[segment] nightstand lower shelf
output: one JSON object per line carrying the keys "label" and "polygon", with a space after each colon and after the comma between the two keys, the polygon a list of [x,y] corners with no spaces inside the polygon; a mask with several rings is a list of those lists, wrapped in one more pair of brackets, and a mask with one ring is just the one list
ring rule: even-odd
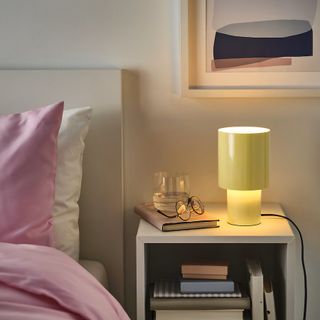
{"label": "nightstand lower shelf", "polygon": [[[291,229],[286,220],[279,218],[262,217],[262,225],[251,227],[237,227],[228,225],[225,221],[225,209],[223,205],[207,205],[207,211],[217,212],[217,216],[221,221],[221,227],[216,229],[210,229],[168,232],[161,232],[146,222],[141,220],[137,236],[137,320],[152,320],[151,313],[149,309],[149,287],[155,280],[164,279],[178,279],[180,275],[180,267],[183,262],[210,260],[217,261],[228,261],[232,278],[245,283],[248,276],[246,270],[246,259],[251,258],[259,260],[263,268],[263,273],[273,281],[277,312],[277,319],[294,320],[294,282],[295,248],[294,236]],[[283,213],[279,205],[269,204],[264,206],[264,213]]]}

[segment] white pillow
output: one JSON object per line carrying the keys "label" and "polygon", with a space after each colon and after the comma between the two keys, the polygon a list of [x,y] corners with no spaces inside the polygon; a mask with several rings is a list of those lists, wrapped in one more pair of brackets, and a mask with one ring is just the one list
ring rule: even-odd
{"label": "white pillow", "polygon": [[77,261],[79,258],[79,224],[78,226],[79,210],[78,202],[80,194],[82,175],[82,163],[84,147],[85,147],[84,141],[88,131],[92,111],[91,107],[85,107],[65,110],[64,109],[62,121],[58,137],[57,156],[56,186],[55,193],[55,199],[53,211],[53,226],[55,247],[64,252]]}

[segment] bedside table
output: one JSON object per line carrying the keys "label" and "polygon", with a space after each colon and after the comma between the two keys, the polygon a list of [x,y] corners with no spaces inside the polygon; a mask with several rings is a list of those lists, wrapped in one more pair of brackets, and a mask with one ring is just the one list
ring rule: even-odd
{"label": "bedside table", "polygon": [[[136,272],[137,290],[137,320],[151,320],[151,313],[149,309],[149,284],[158,279],[173,278],[179,279],[181,262],[205,260],[229,261],[231,276],[238,281],[243,281],[247,278],[245,263],[247,258],[258,259],[261,263],[264,275],[270,277],[273,281],[277,312],[277,320],[294,320],[294,280],[296,259],[295,258],[295,237],[287,220],[275,217],[262,217],[262,224],[255,226],[234,226],[226,223],[226,204],[206,204],[206,210],[215,214],[220,221],[220,227],[216,228],[166,232],[162,232],[143,220],[140,221],[136,239],[136,258],[137,268]],[[263,204],[262,213],[273,213],[285,215],[279,204]]]}

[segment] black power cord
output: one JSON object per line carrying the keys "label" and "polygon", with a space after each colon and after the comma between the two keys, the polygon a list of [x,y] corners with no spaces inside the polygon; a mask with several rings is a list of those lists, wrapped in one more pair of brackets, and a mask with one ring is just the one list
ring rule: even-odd
{"label": "black power cord", "polygon": [[299,228],[293,220],[285,216],[283,216],[279,214],[261,214],[261,216],[273,216],[282,218],[288,220],[295,228],[298,232],[300,238],[301,244],[301,259],[303,271],[304,281],[304,303],[303,316],[303,320],[306,320],[307,306],[307,276],[305,264],[304,255],[304,243],[303,239],[302,234]]}

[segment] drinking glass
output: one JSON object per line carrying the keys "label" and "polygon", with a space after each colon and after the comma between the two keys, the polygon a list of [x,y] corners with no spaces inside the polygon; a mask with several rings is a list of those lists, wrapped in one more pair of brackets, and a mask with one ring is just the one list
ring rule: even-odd
{"label": "drinking glass", "polygon": [[176,216],[176,203],[181,200],[187,202],[189,197],[190,189],[189,177],[188,174],[179,173],[161,172],[156,172],[154,176],[154,190],[153,199],[154,205],[156,209]]}

